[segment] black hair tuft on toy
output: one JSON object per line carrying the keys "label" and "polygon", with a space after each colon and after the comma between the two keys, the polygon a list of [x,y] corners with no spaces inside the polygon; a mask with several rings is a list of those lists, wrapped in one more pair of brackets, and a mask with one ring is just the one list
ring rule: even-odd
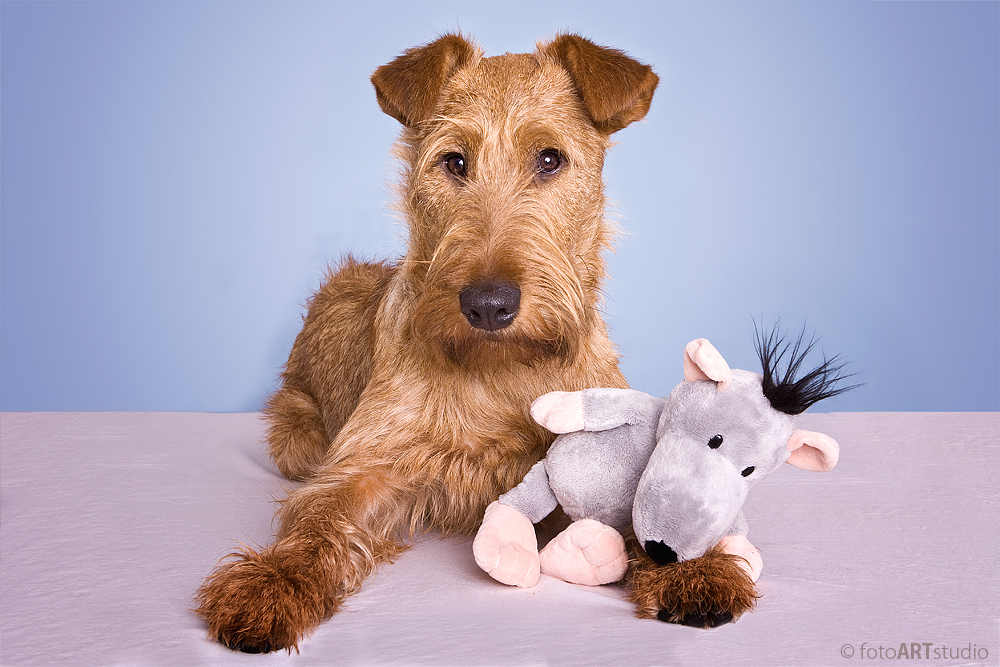
{"label": "black hair tuft on toy", "polygon": [[[800,414],[818,401],[835,396],[855,388],[861,385],[836,386],[855,374],[843,374],[846,363],[841,362],[838,354],[827,360],[825,355],[820,365],[796,378],[806,358],[818,343],[814,337],[805,342],[805,328],[793,343],[787,342],[775,323],[770,333],[766,334],[759,329],[755,322],[755,347],[762,366],[762,391],[775,410],[791,415]],[[787,356],[783,371],[780,367]]]}

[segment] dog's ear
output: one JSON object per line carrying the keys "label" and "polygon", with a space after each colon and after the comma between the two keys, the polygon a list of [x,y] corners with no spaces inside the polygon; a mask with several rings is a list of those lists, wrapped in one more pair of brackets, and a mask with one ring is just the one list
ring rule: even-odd
{"label": "dog's ear", "polygon": [[650,67],[639,62],[619,50],[600,46],[580,36],[567,34],[559,36],[549,43],[538,47],[541,53],[558,61],[569,74],[596,128],[603,133],[611,134],[644,117],[649,109],[659,78]]}
{"label": "dog's ear", "polygon": [[445,85],[456,70],[468,64],[480,56],[478,48],[459,34],[447,34],[426,45],[409,49],[391,62],[378,68],[370,78],[375,88],[378,102],[383,111],[407,126],[413,126],[430,117]]}

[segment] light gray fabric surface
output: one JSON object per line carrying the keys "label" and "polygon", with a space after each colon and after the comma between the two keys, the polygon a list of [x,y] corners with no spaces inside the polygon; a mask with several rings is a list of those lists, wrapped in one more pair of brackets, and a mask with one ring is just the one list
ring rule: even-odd
{"label": "light gray fabric surface", "polygon": [[1000,656],[1000,583],[998,577],[1000,498],[1000,414],[841,413],[800,415],[797,425],[836,437],[843,449],[838,467],[822,476],[785,466],[754,490],[746,506],[751,539],[765,558],[758,608],[734,624],[706,632],[635,618],[619,587],[579,587],[543,576],[537,588],[525,590],[499,585],[474,565],[470,539],[423,538],[394,564],[383,568],[339,613],[302,644],[300,655],[241,656],[207,640],[202,622],[191,613],[192,594],[216,561],[240,543],[263,544],[272,536],[273,501],[288,486],[266,458],[257,414],[91,413],[5,413],[0,416],[0,662],[4,665],[228,665],[232,664],[641,665],[798,665],[913,664],[892,659],[902,643],[931,645],[931,650],[973,651],[980,660],[922,659],[919,664],[997,664]]}

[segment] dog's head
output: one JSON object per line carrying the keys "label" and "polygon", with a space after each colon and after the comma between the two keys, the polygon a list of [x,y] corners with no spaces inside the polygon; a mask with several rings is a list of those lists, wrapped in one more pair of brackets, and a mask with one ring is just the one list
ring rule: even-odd
{"label": "dog's head", "polygon": [[407,300],[413,308],[409,326],[413,344],[431,345],[451,361],[464,367],[486,368],[553,360],[571,364],[588,336],[602,327],[596,309],[604,268],[602,253],[610,244],[612,232],[605,218],[602,167],[611,134],[646,115],[659,78],[651,69],[616,50],[602,47],[576,35],[564,35],[538,46],[535,53],[483,57],[480,49],[460,35],[448,34],[427,45],[410,50],[375,72],[372,79],[382,109],[405,125],[399,150],[405,169],[398,199],[410,226],[409,247],[402,266]]}

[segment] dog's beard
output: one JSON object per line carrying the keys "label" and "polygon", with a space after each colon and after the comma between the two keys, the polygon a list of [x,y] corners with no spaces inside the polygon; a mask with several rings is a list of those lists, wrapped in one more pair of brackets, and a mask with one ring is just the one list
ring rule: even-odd
{"label": "dog's beard", "polygon": [[576,344],[562,336],[541,339],[514,332],[490,332],[477,330],[471,327],[461,335],[450,335],[440,338],[440,347],[447,360],[457,366],[468,370],[483,371],[499,370],[519,365],[532,367],[543,363],[552,362],[561,365],[570,365],[576,357]]}

